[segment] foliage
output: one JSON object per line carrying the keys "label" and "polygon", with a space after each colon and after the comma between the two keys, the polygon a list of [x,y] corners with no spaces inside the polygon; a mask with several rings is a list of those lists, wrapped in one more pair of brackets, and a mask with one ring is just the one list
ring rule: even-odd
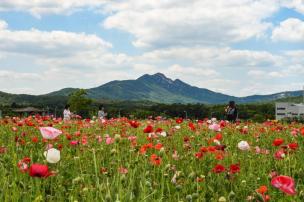
{"label": "foliage", "polygon": [[68,103],[70,106],[71,111],[72,111],[79,115],[83,117],[88,117],[91,106],[92,100],[86,97],[87,95],[87,94],[86,90],[82,89],[80,89],[70,94],[68,101]]}

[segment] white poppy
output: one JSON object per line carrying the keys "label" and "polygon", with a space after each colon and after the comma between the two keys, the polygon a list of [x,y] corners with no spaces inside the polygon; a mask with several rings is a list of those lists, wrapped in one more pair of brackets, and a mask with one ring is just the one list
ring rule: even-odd
{"label": "white poppy", "polygon": [[60,151],[54,148],[52,148],[44,152],[44,156],[46,157],[47,162],[52,163],[56,163],[60,161]]}
{"label": "white poppy", "polygon": [[240,141],[238,144],[238,148],[243,151],[245,151],[250,150],[250,146],[247,141]]}

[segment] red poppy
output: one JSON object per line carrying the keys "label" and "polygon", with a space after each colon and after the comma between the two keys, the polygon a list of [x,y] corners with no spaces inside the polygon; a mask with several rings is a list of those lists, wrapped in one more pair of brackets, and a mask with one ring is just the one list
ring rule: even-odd
{"label": "red poppy", "polygon": [[222,139],[223,138],[221,133],[217,133],[219,134],[216,134],[215,139],[221,141]]}
{"label": "red poppy", "polygon": [[296,193],[295,188],[295,184],[294,179],[288,176],[276,176],[278,177],[274,177],[271,181],[271,183],[273,187],[277,188],[288,195],[295,195]]}
{"label": "red poppy", "polygon": [[304,127],[300,129],[300,132],[303,137],[304,135]]}
{"label": "red poppy", "polygon": [[163,144],[159,143],[158,143],[153,147],[157,150],[160,150],[163,146]]}
{"label": "red poppy", "polygon": [[153,144],[151,143],[143,145],[142,145],[140,149],[140,154],[145,154],[146,152],[149,148],[153,148]]}
{"label": "red poppy", "polygon": [[186,143],[190,141],[190,138],[187,136],[186,135],[183,139],[184,143]]}
{"label": "red poppy", "polygon": [[259,187],[260,188],[256,190],[257,192],[263,195],[268,191],[268,190],[267,186],[263,185]]}
{"label": "red poppy", "polygon": [[152,133],[153,131],[153,127],[150,125],[148,125],[144,130],[143,132],[146,133]]}
{"label": "red poppy", "polygon": [[298,148],[298,144],[296,143],[290,143],[289,145],[288,143],[288,148],[294,150],[296,150]]}
{"label": "red poppy", "polygon": [[160,133],[164,130],[161,128],[157,128],[155,131],[155,133]]}
{"label": "red poppy", "polygon": [[273,146],[279,146],[284,143],[284,140],[281,138],[276,138],[273,142]]}
{"label": "red poppy", "polygon": [[135,121],[129,121],[130,126],[134,128],[138,128],[140,124],[139,122]]}
{"label": "red poppy", "polygon": [[39,141],[38,137],[33,137],[32,140],[33,143],[37,143]]}
{"label": "red poppy", "polygon": [[195,153],[195,156],[197,159],[201,159],[203,157],[203,153],[202,152],[199,152]]}
{"label": "red poppy", "polygon": [[17,167],[18,165],[19,170],[23,173],[27,172],[28,170],[28,164],[30,163],[31,159],[28,157],[26,157],[24,158],[18,162]]}
{"label": "red poppy", "polygon": [[235,173],[239,173],[240,171],[240,164],[231,164],[230,167],[230,173],[235,174]]}
{"label": "red poppy", "polygon": [[7,152],[7,148],[5,147],[0,147],[0,154],[3,154]]}
{"label": "red poppy", "polygon": [[159,165],[161,164],[162,160],[160,157],[155,154],[152,154],[150,158],[150,161],[152,165],[160,166]]}
{"label": "red poppy", "polygon": [[195,126],[191,121],[188,125],[191,130],[194,131],[196,130],[196,127]]}
{"label": "red poppy", "polygon": [[177,124],[181,124],[183,122],[183,118],[177,118],[176,121]]}
{"label": "red poppy", "polygon": [[30,167],[29,171],[29,175],[32,177],[48,177],[52,175],[54,174],[51,171],[50,173],[47,165],[37,164],[32,164]]}
{"label": "red poppy", "polygon": [[219,164],[218,164],[211,170],[215,173],[221,173],[225,171],[225,167],[223,165]]}

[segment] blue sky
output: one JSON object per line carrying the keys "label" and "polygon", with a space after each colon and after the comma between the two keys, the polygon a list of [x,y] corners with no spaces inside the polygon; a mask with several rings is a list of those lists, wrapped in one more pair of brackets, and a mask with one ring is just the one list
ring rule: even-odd
{"label": "blue sky", "polygon": [[59,0],[20,1],[14,0],[5,0],[0,3],[0,91],[15,93],[41,94],[67,87],[77,87],[88,88],[97,86],[113,80],[135,79],[145,73],[153,74],[161,72],[173,79],[180,79],[192,85],[236,96],[243,96],[255,94],[264,94],[301,89],[304,84],[304,0],[237,0],[212,2],[205,0],[169,0],[165,1],[155,0],[140,1],[134,0],[113,1],[101,0],[65,0],[64,4]]}

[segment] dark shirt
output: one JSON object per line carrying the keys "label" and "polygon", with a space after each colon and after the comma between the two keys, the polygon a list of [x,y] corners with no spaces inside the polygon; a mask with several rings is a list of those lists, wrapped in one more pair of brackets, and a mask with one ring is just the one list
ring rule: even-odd
{"label": "dark shirt", "polygon": [[235,108],[228,108],[226,115],[227,116],[227,120],[230,121],[234,121],[232,122],[236,121],[238,114],[236,106]]}

